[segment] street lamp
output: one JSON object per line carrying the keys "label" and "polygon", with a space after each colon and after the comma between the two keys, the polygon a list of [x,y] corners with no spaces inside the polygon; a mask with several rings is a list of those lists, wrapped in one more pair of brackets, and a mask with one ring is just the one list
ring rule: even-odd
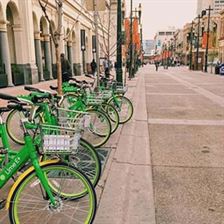
{"label": "street lamp", "polygon": [[[131,0],[130,3],[130,35],[129,52],[129,61],[130,59],[129,68],[129,79],[133,78],[134,76],[133,71],[134,73],[133,69],[133,65],[134,57],[133,59],[134,54],[133,47],[134,49],[133,42],[133,13],[134,11],[136,18],[137,16],[137,12],[138,14],[139,24],[141,24],[142,10],[142,6],[140,3],[137,11],[137,7],[133,12],[133,0]],[[141,40],[142,38],[142,28],[141,30]],[[142,39],[141,41],[141,47],[142,45]],[[142,47],[141,48],[142,50]]]}
{"label": "street lamp", "polygon": [[122,61],[122,0],[117,0],[117,56],[116,73],[116,79],[118,82],[123,83],[123,78]]}
{"label": "street lamp", "polygon": [[190,56],[189,54],[190,58],[189,69],[192,70],[192,60],[193,62],[192,58],[193,60],[192,56],[193,44],[193,40],[194,36],[193,31],[194,21],[192,21],[191,26],[190,41]]}
{"label": "street lamp", "polygon": [[211,7],[210,5],[208,9],[205,10],[208,11],[208,23],[207,32],[207,36],[206,40],[207,38],[206,46],[205,61],[205,70],[203,71],[207,72],[208,64],[208,54],[209,40],[210,25],[210,18],[211,12],[213,9]]}
{"label": "street lamp", "polygon": [[200,40],[200,20],[202,17],[202,15],[201,17],[199,13],[198,17],[195,18],[198,19],[198,25],[197,40],[197,44],[196,59],[196,70],[198,70],[198,67],[199,63],[198,65],[199,57],[199,50],[200,42],[199,44]]}

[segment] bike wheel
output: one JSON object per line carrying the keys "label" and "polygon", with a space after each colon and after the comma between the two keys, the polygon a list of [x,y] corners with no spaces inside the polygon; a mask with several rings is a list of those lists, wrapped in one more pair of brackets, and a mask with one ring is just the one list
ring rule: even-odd
{"label": "bike wheel", "polygon": [[14,142],[18,144],[23,145],[25,144],[24,140],[24,136],[20,120],[21,118],[25,118],[28,117],[28,112],[21,111],[21,112],[17,110],[12,110],[8,115],[6,121],[6,128],[9,136]]}
{"label": "bike wheel", "polygon": [[[12,110],[8,115],[6,121],[6,126],[7,132],[12,141],[13,141],[18,144],[23,145],[25,144],[24,139],[24,133],[21,124],[21,119],[27,118],[30,116],[30,112],[28,111],[24,111]],[[35,119],[35,122],[38,123],[42,122],[42,119],[39,114],[38,114]],[[30,129],[29,133],[32,135],[32,131]]]}
{"label": "bike wheel", "polygon": [[84,139],[89,142],[94,146],[92,147],[98,148],[105,144],[108,140],[111,134],[111,124],[109,119],[105,112],[98,110],[90,109],[88,110],[87,110],[89,117],[90,115],[90,120],[88,128],[86,128],[83,134],[83,139]]}
{"label": "bike wheel", "polygon": [[96,186],[100,178],[101,174],[101,162],[98,154],[93,146],[89,143],[83,139],[81,139],[80,144],[78,147],[77,152],[74,153],[74,154],[64,157],[67,159],[65,161],[69,163],[69,165],[71,165],[75,167],[79,170],[86,175],[91,182],[94,187]]}
{"label": "bike wheel", "polygon": [[127,122],[132,118],[134,110],[132,102],[126,97],[122,95],[117,95],[109,99],[108,103],[114,106],[116,109],[119,115],[120,120],[120,124],[123,124]]}
{"label": "bike wheel", "polygon": [[116,109],[112,104],[104,103],[102,106],[103,111],[105,111],[109,118],[111,123],[111,134],[113,134],[117,129],[119,125],[120,120],[119,119],[119,115]]}
{"label": "bike wheel", "polygon": [[[49,185],[54,193],[56,202],[56,205],[52,206],[40,182],[35,171],[32,172],[25,177],[16,188],[11,198],[9,209],[9,217],[12,224],[25,224],[54,223],[71,223],[75,224],[82,223],[92,223],[96,212],[96,195],[91,183],[81,172],[74,168],[62,163],[56,164],[49,164],[41,167],[41,168],[48,180]],[[79,198],[79,200],[69,200],[72,199],[76,199]]]}

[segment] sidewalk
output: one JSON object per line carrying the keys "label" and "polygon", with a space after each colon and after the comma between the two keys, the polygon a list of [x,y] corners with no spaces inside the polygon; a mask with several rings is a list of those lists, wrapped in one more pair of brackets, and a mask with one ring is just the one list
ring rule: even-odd
{"label": "sidewalk", "polygon": [[[149,142],[149,135],[147,121],[146,99],[144,74],[140,71],[138,76],[130,81],[128,79],[127,82],[129,89],[126,96],[132,100],[134,107],[134,114],[132,120],[126,124],[118,128],[117,132],[112,136],[106,146],[110,148],[110,155],[103,173],[97,188],[98,202],[98,209],[95,221],[96,224],[155,224],[155,214],[152,181],[151,156]],[[13,95],[21,94],[27,92],[23,89],[23,85],[18,87],[0,89],[0,92]],[[38,88],[48,89],[49,85],[56,85],[56,80],[46,82],[33,85]],[[4,105],[5,102],[0,100],[0,106]]]}
{"label": "sidewalk", "polygon": [[106,170],[100,181],[100,185],[103,190],[99,198],[99,206],[95,222],[93,223],[100,224],[155,224],[155,214],[152,183],[151,160],[149,142],[149,135],[148,131],[146,106],[144,77],[142,73],[140,76],[128,82],[129,88],[127,95],[133,102],[135,110],[134,115],[131,121],[123,126],[117,136],[118,143],[116,148],[113,149],[106,167]]}

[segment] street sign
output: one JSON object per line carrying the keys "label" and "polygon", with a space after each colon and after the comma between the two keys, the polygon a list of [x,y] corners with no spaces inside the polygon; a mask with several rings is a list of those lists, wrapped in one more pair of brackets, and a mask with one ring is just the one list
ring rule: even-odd
{"label": "street sign", "polygon": [[[96,2],[96,6],[95,11],[105,11],[106,9],[106,0],[97,0]],[[94,0],[86,0],[86,7],[88,11],[94,11]]]}

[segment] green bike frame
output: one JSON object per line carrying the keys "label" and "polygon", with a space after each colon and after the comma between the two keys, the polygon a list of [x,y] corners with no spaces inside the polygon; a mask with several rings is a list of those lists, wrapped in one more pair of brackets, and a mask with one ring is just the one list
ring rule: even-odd
{"label": "green bike frame", "polygon": [[[13,177],[28,161],[31,161],[31,163],[38,177],[52,204],[55,205],[55,199],[49,186],[48,181],[41,168],[38,159],[39,158],[36,151],[35,147],[33,144],[33,139],[26,131],[24,135],[25,144],[26,145],[22,147],[20,151],[16,153],[11,150],[10,149],[8,138],[5,126],[0,116],[0,137],[2,141],[3,145],[5,151],[3,155],[1,155],[0,165],[4,167],[0,171],[0,189],[7,183],[9,179]],[[9,199],[13,193],[12,191],[9,195]],[[9,153],[13,154],[13,157],[7,154]],[[26,126],[26,123],[24,123],[24,126]]]}

